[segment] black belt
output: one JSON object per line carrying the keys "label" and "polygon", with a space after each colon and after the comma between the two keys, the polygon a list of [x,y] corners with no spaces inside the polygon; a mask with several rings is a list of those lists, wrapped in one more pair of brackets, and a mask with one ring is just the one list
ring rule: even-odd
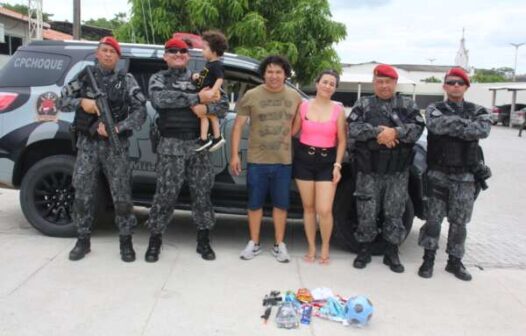
{"label": "black belt", "polygon": [[193,140],[199,138],[199,133],[195,132],[185,132],[181,133],[174,133],[171,137],[182,140]]}
{"label": "black belt", "polygon": [[310,156],[314,156],[318,155],[322,157],[326,157],[330,155],[334,155],[336,152],[336,147],[332,147],[326,148],[312,146],[301,143],[299,143],[300,147],[300,149]]}
{"label": "black belt", "polygon": [[428,168],[430,170],[434,170],[439,171],[446,174],[459,174],[472,173],[474,168],[473,166],[447,166],[433,165],[429,165]]}

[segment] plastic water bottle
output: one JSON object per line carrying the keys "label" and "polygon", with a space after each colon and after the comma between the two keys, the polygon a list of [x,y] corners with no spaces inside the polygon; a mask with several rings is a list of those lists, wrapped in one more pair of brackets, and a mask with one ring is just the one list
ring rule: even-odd
{"label": "plastic water bottle", "polygon": [[303,308],[300,322],[303,324],[308,325],[311,323],[312,307],[311,305],[305,305]]}

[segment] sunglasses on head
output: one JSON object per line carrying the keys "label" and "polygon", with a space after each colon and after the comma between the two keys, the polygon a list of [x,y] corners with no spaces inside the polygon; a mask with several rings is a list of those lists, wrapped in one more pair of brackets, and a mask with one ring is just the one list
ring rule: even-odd
{"label": "sunglasses on head", "polygon": [[461,80],[448,80],[444,83],[451,86],[455,86],[453,85],[458,84],[459,86],[463,86],[466,85],[465,81]]}
{"label": "sunglasses on head", "polygon": [[178,52],[182,54],[186,54],[188,51],[188,49],[184,48],[169,48],[171,49],[167,49],[164,51],[171,54],[175,54],[178,53]]}

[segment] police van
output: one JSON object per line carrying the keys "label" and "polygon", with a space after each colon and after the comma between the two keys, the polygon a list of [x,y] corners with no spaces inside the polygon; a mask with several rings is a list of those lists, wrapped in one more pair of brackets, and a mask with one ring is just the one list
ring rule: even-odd
{"label": "police van", "polygon": [[[20,206],[29,223],[44,234],[63,237],[74,236],[76,232],[71,215],[74,191],[71,185],[72,174],[75,158],[68,130],[74,116],[74,111],[62,111],[56,108],[62,86],[70,81],[80,70],[94,62],[97,43],[81,41],[35,41],[19,49],[0,72],[0,187],[20,190]],[[243,171],[240,176],[234,176],[229,169],[230,148],[228,144],[211,154],[215,175],[215,182],[212,194],[212,201],[217,212],[241,214],[246,213],[246,167],[248,132],[248,126],[243,131],[240,153]],[[155,165],[155,155],[152,151],[149,136],[150,124],[155,116],[155,112],[148,101],[147,106],[148,118],[140,131],[134,133],[130,139],[129,156],[133,169],[133,202],[139,206],[151,206],[156,184]],[[223,58],[225,73],[224,88],[230,99],[230,110],[221,125],[221,131],[229,142],[235,116],[235,103],[244,93],[262,82],[257,71],[258,61],[226,52]],[[133,74],[147,96],[149,78],[154,73],[167,67],[162,58],[165,47],[159,46],[121,43],[122,55],[117,67]],[[352,234],[356,225],[356,220],[353,195],[354,183],[352,164],[346,163],[343,169],[343,178],[339,184],[334,206],[335,222],[335,232],[347,246],[354,250],[357,244]],[[415,148],[415,163],[411,169],[410,190],[411,198],[407,203],[404,221],[407,228],[411,227],[415,215],[423,217],[422,173],[425,169],[425,148],[417,144]],[[111,218],[111,201],[105,180],[101,178],[97,188],[96,206],[98,221]],[[192,49],[189,67],[194,72],[200,71],[206,62],[199,49]],[[299,217],[302,211],[299,195],[294,187],[292,194],[290,216]],[[183,188],[177,204],[177,208],[188,209],[190,200],[188,190]]]}

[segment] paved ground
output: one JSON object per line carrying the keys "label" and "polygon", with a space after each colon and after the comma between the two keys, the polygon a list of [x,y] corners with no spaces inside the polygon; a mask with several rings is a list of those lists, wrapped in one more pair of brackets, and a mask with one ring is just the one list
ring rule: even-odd
{"label": "paved ground", "polygon": [[[332,263],[328,266],[305,264],[301,259],[305,247],[301,221],[291,221],[287,232],[287,242],[294,258],[290,264],[279,264],[268,253],[272,235],[270,221],[265,223],[263,235],[266,252],[252,261],[242,261],[237,257],[247,238],[245,218],[241,216],[219,216],[213,242],[219,258],[214,262],[202,261],[195,252],[195,237],[189,214],[179,211],[165,238],[166,243],[160,261],[153,265],[142,261],[149,234],[141,228],[134,239],[139,258],[135,263],[125,264],[119,260],[117,234],[110,228],[96,230],[92,242],[92,251],[85,260],[73,263],[67,260],[67,255],[75,240],[45,237],[32,228],[22,216],[18,202],[18,191],[0,190],[0,335],[292,335],[346,335],[350,334],[379,335],[526,335],[526,225],[526,200],[525,196],[526,138],[518,138],[516,130],[494,127],[490,139],[483,142],[488,162],[495,176],[488,182],[490,189],[481,195],[470,224],[466,262],[474,277],[472,283],[461,282],[444,271],[445,257],[442,249],[432,280],[421,279],[415,274],[421,262],[421,250],[416,244],[417,230],[423,223],[415,221],[414,228],[401,251],[406,270],[404,274],[393,274],[382,263],[378,256],[366,270],[360,271],[351,268],[352,255],[335,247],[332,252]],[[351,330],[336,323],[315,319],[311,326],[292,331],[278,330],[272,320],[265,326],[260,321],[262,296],[273,289],[282,290],[326,286],[345,296],[357,294],[367,295],[375,304],[376,312],[368,328]],[[136,208],[141,224],[148,214],[146,208]]]}

